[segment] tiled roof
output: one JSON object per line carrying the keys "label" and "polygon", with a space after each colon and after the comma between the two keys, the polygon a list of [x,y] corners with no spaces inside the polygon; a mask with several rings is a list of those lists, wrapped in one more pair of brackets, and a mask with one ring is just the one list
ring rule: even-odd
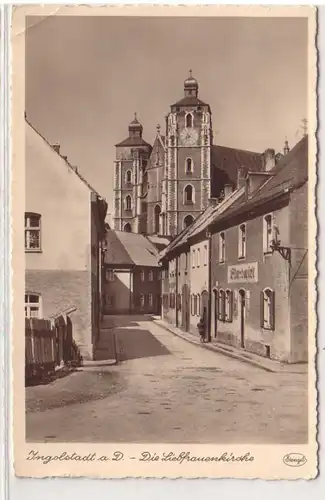
{"label": "tiled roof", "polygon": [[142,146],[151,147],[151,145],[145,141],[145,140],[140,137],[129,137],[127,138],[121,142],[115,145],[115,147],[123,147]]}
{"label": "tiled roof", "polygon": [[267,179],[265,183],[247,200],[244,195],[234,204],[225,211],[216,222],[227,219],[228,217],[252,208],[252,207],[261,206],[267,201],[290,191],[296,189],[308,181],[308,137],[303,137],[287,155],[283,156],[279,163],[269,172],[273,175]]}
{"label": "tiled roof", "polygon": [[213,223],[217,217],[226,210],[230,206],[237,203],[237,200],[242,197],[244,192],[244,188],[239,189],[241,190],[237,190],[232,193],[224,200],[220,203],[215,206],[209,206],[203,213],[198,216],[190,226],[182,231],[159,256],[162,258],[171,251],[182,245],[195,236],[207,229],[211,223]]}
{"label": "tiled roof", "polygon": [[222,146],[214,145],[211,149],[211,161],[212,167],[215,171],[222,171],[224,174],[224,181],[236,184],[238,167],[244,166],[250,171],[257,171],[262,169],[263,163],[263,155],[259,153]]}
{"label": "tiled roof", "polygon": [[132,265],[154,267],[159,266],[158,251],[152,242],[142,234],[131,233],[111,230],[107,232],[106,240],[107,244],[107,249],[105,253],[105,264],[119,265],[134,266]]}
{"label": "tiled roof", "polygon": [[106,233],[106,246],[105,257],[104,259],[106,264],[124,265],[133,267],[134,263],[118,237],[117,233],[113,230],[107,230]]}

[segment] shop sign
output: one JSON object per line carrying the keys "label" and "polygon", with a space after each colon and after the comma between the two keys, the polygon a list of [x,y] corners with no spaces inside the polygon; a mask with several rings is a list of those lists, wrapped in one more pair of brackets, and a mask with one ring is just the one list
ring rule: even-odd
{"label": "shop sign", "polygon": [[245,263],[237,265],[228,266],[228,283],[258,283],[258,265],[257,261],[252,263]]}

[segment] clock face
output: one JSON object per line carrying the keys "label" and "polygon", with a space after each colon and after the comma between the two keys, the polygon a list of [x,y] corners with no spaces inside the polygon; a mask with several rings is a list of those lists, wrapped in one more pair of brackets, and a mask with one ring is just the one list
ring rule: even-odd
{"label": "clock face", "polygon": [[192,146],[197,144],[198,138],[198,134],[196,130],[191,128],[186,128],[184,129],[183,129],[180,135],[180,138],[184,146]]}

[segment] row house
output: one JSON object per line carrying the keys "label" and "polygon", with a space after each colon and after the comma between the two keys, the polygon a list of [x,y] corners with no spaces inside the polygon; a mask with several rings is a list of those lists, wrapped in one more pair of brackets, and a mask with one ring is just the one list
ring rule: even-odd
{"label": "row house", "polygon": [[70,317],[73,327],[73,337],[84,359],[93,359],[95,347],[100,334],[103,245],[105,234],[105,220],[107,204],[82,176],[77,169],[68,162],[67,157],[60,155],[60,145],[51,145],[26,119],[25,126],[26,144],[25,218],[25,316],[52,319],[62,314]]}
{"label": "row house", "polygon": [[103,287],[104,291],[104,314],[134,314],[138,313],[157,314],[161,311],[161,268],[159,264],[158,249],[148,238],[141,234],[106,229],[106,245],[104,261],[105,278]]}
{"label": "row house", "polygon": [[[191,264],[187,268],[188,293],[190,298],[190,323],[185,325],[179,322],[178,315],[173,312],[162,310],[165,320],[192,333],[198,334],[196,325],[203,308],[207,307],[208,319],[206,336],[209,341],[230,345],[266,357],[288,363],[307,362],[308,356],[308,138],[304,137],[290,152],[286,146],[285,154],[277,159],[273,151],[268,149],[261,171],[251,171],[244,167],[238,169],[238,181],[235,191],[226,193],[224,198],[215,208],[211,207],[169,245],[162,254],[162,261],[165,268],[177,265],[185,252],[189,255]],[[177,280],[181,283],[184,272],[181,265],[177,270]],[[167,294],[168,284],[164,283],[164,289]]]}

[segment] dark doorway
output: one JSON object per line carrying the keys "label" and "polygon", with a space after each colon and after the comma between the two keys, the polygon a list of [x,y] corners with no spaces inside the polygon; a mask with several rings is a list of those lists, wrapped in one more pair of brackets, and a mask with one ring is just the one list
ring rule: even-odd
{"label": "dark doorway", "polygon": [[202,315],[205,309],[206,318],[205,327],[205,338],[208,340],[210,340],[210,336],[209,319],[209,312],[208,314],[209,308],[209,295],[207,291],[205,290],[204,290],[201,295],[201,307]]}
{"label": "dark doorway", "polygon": [[213,291],[214,309],[213,311],[214,315],[214,336],[216,339],[217,335],[218,319],[218,294],[216,290]]}
{"label": "dark doorway", "polygon": [[182,289],[182,327],[185,331],[189,331],[190,315],[190,291],[188,285],[185,284]]}
{"label": "dark doorway", "polygon": [[131,227],[130,223],[126,223],[124,227],[124,231],[127,232],[131,232]]}
{"label": "dark doorway", "polygon": [[240,338],[241,343],[241,347],[244,348],[245,346],[245,326],[246,306],[246,295],[245,290],[239,290],[239,302],[240,312],[239,310],[240,316],[240,330],[241,340]]}

